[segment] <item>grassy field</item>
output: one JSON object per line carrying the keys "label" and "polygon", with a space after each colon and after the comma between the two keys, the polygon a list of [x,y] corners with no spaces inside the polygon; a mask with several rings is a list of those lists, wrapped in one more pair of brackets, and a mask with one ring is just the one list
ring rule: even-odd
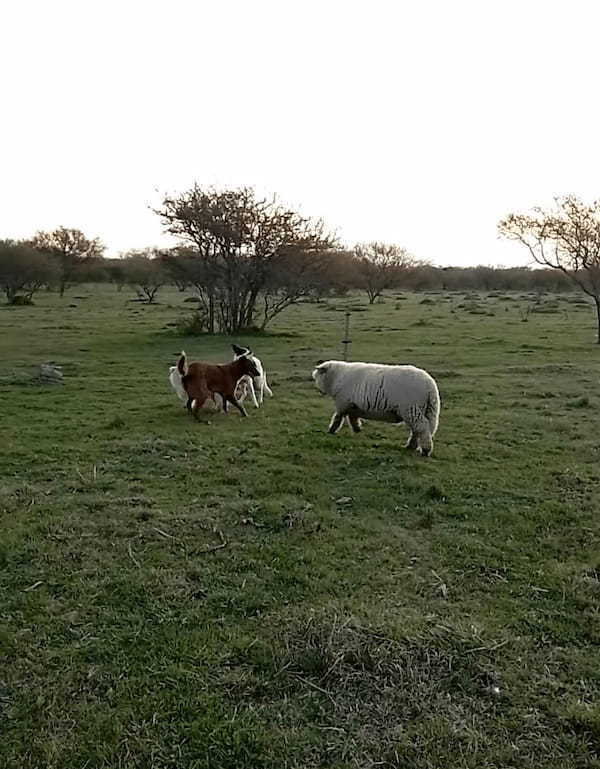
{"label": "grassy field", "polygon": [[[165,291],[158,306],[145,306],[110,287],[83,286],[64,298],[42,293],[32,308],[0,308],[0,657],[0,767],[145,769],[337,768],[600,767],[600,347],[594,344],[594,314],[578,295],[545,298],[523,322],[530,297],[501,295],[400,294],[370,308],[360,296],[291,308],[265,336],[183,338],[173,325],[190,311],[180,292]],[[333,404],[316,391],[309,374],[318,359],[340,357],[345,308],[353,310],[351,359],[415,363],[437,376],[442,397],[441,425],[430,461],[404,451],[405,428],[369,422],[361,435],[325,433]],[[251,345],[266,367],[275,396],[244,420],[236,413],[213,415],[209,426],[192,422],[169,388],[166,370],[183,346],[192,358],[228,360],[231,341]],[[64,386],[36,385],[36,367],[46,359],[63,365]]]}

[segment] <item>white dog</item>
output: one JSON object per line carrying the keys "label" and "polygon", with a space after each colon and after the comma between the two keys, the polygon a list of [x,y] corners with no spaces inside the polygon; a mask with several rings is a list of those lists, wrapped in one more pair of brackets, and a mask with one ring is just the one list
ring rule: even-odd
{"label": "white dog", "polygon": [[[263,403],[264,391],[272,398],[273,394],[267,383],[266,373],[260,360],[255,356],[251,354],[249,348],[240,347],[232,343],[232,347],[234,354],[234,360],[244,355],[248,355],[249,359],[252,361],[259,372],[259,376],[254,379],[248,375],[244,376],[238,383],[238,387],[243,382],[249,391],[256,409]],[[258,387],[258,401],[255,393],[254,384]]]}

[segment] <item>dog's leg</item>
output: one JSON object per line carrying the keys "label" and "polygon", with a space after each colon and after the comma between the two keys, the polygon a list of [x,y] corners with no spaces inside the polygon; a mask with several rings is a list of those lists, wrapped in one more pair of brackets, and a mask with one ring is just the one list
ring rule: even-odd
{"label": "dog's leg", "polygon": [[248,415],[246,411],[242,405],[234,398],[236,397],[230,397],[229,400],[240,412],[243,417],[247,417]]}
{"label": "dog's leg", "polygon": [[253,403],[256,408],[259,408],[259,403],[257,400],[253,383],[252,378],[249,378],[247,383]]}

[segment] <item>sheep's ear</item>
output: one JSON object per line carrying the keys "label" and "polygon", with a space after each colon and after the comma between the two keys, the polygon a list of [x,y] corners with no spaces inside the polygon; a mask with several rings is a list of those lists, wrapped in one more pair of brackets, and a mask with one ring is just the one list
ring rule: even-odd
{"label": "sheep's ear", "polygon": [[232,344],[231,346],[233,350],[236,355],[247,355],[249,351],[248,348],[244,348],[239,346],[235,344]]}

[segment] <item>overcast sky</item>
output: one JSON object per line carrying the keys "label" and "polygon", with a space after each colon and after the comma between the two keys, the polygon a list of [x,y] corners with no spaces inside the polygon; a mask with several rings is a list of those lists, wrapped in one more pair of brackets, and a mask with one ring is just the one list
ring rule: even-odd
{"label": "overcast sky", "polygon": [[21,0],[1,4],[0,237],[26,238],[35,231],[65,225],[103,239],[111,256],[130,248],[169,244],[149,206],[158,204],[162,193],[183,191],[193,184],[250,185],[325,221],[347,245],[374,239],[397,243],[438,264],[526,264],[526,254],[496,238],[496,221],[508,212],[550,203],[555,195],[575,193],[590,201],[600,196],[600,138],[598,114],[600,5],[595,2],[539,0],[400,0],[360,2],[329,0],[107,1]]}

